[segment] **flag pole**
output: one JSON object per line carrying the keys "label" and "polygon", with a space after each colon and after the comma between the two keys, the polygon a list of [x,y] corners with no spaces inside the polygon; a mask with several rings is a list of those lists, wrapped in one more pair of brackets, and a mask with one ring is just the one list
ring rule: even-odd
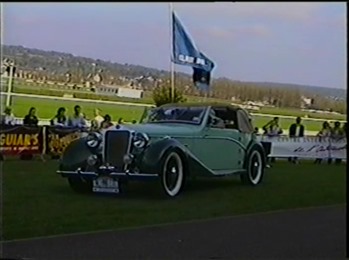
{"label": "flag pole", "polygon": [[[173,3],[171,2],[169,3],[170,17],[170,54],[171,52],[170,57],[173,55],[173,43],[174,45],[173,38],[173,18],[172,13],[173,15]],[[171,60],[170,59],[171,66],[170,70],[171,76],[171,98],[173,103],[174,101],[174,91],[175,85],[174,87],[175,79],[175,65],[173,61]]]}
{"label": "flag pole", "polygon": [[14,62],[11,62],[9,65],[9,74],[7,93],[6,101],[6,105],[8,108],[11,104],[11,95],[13,83],[14,71]]}

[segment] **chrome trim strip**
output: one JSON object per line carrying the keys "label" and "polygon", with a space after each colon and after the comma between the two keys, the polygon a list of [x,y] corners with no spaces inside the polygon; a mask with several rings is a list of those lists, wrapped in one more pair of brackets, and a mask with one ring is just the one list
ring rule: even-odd
{"label": "chrome trim strip", "polygon": [[[197,140],[208,139],[225,140],[230,141],[239,145],[242,149],[246,151],[247,149],[240,141],[233,139],[235,138],[227,137],[209,136],[205,136],[205,137],[200,135],[200,136],[163,136],[161,134],[160,138],[165,139],[176,139],[174,140],[183,139],[190,139]],[[155,137],[157,137],[156,135]]]}
{"label": "chrome trim strip", "polygon": [[[226,172],[230,172],[232,174],[238,171],[240,171],[240,169],[236,170],[213,170],[209,168],[197,157],[187,148],[187,149],[186,153],[202,167],[204,168],[214,176],[227,175],[231,175]],[[223,138],[217,137],[213,137],[209,139],[223,139],[231,141],[236,141],[237,145],[238,143],[246,152],[246,148],[243,147],[242,144],[232,138],[228,138],[224,137]],[[195,138],[184,136],[184,138],[193,139],[202,139],[202,137]],[[175,137],[166,136],[163,138],[173,139],[177,138]],[[183,145],[186,147],[187,147],[184,143]],[[182,138],[183,138],[183,136],[179,137]]]}
{"label": "chrome trim strip", "polygon": [[214,172],[216,171],[214,171],[206,166],[207,165],[203,164],[204,163],[200,161],[202,160],[200,160],[190,152],[187,152],[190,157],[198,163],[198,164],[209,172],[213,175],[219,175]]}
{"label": "chrome trim strip", "polygon": [[209,172],[214,176],[229,175],[236,174],[234,173],[242,171],[245,169],[228,170],[213,170],[209,168],[200,160],[189,151],[187,151],[187,153],[191,158],[191,159],[196,161],[198,164]]}
{"label": "chrome trim strip", "polygon": [[80,175],[78,174],[91,175],[98,176],[98,174],[94,172],[90,172],[76,171],[61,171],[59,170],[55,173],[60,174],[75,174]]}
{"label": "chrome trim strip", "polygon": [[128,173],[129,176],[134,176],[149,177],[157,177],[160,175],[158,174],[152,174],[138,173]]}
{"label": "chrome trim strip", "polygon": [[222,137],[212,136],[203,137],[206,139],[210,139],[223,140],[227,140],[237,144],[244,150],[246,151],[247,148],[245,147],[244,146],[240,141],[233,139],[235,138],[227,137]]}
{"label": "chrome trim strip", "polygon": [[[129,176],[136,177],[134,176],[145,177],[156,177],[160,176],[158,174],[154,174],[138,173],[134,173],[116,172],[112,172],[108,174],[111,176]],[[97,173],[93,172],[87,172],[69,171],[58,171],[55,173],[60,174],[73,174],[80,175],[78,174],[88,175],[92,175],[97,177],[99,176]]]}
{"label": "chrome trim strip", "polygon": [[103,165],[99,167],[99,170],[113,170],[116,168],[113,166],[105,166]]}
{"label": "chrome trim strip", "polygon": [[107,175],[111,176],[127,176],[127,174],[123,172],[112,172]]}

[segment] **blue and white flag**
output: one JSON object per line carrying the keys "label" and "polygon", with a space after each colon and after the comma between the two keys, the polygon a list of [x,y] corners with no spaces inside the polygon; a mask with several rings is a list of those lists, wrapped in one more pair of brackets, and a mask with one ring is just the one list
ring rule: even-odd
{"label": "blue and white flag", "polygon": [[177,17],[173,11],[172,13],[172,40],[173,45],[172,56],[172,61],[176,64],[190,66],[193,68],[193,81],[196,86],[201,90],[208,91],[210,82],[210,75],[215,65],[210,59],[196,48],[193,41],[190,38],[180,21]]}

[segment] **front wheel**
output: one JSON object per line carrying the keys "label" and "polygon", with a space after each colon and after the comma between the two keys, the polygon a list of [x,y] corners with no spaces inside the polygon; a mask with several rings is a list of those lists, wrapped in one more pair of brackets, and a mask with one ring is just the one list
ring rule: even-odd
{"label": "front wheel", "polygon": [[255,186],[261,183],[264,175],[264,169],[263,156],[262,152],[258,149],[253,149],[249,154],[246,161],[246,173],[242,174],[241,177],[242,183],[250,185]]}
{"label": "front wheel", "polygon": [[182,158],[178,152],[174,150],[171,150],[165,155],[162,161],[160,170],[161,170],[160,176],[161,180],[161,184],[164,191],[167,196],[171,197],[175,197],[182,191],[185,179],[185,171],[184,162]]}
{"label": "front wheel", "polygon": [[80,178],[68,178],[68,182],[70,186],[75,192],[80,193],[88,193],[92,192],[92,181],[87,181]]}

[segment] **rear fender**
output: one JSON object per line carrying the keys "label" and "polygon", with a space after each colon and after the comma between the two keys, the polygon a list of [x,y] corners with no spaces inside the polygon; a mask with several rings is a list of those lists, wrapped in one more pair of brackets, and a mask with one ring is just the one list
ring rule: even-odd
{"label": "rear fender", "polygon": [[263,167],[267,166],[266,165],[266,154],[264,148],[262,144],[253,140],[251,140],[251,141],[247,147],[246,152],[246,157],[244,163],[244,168],[248,167],[247,166],[247,156],[254,150],[259,150],[261,152],[263,161]]}

